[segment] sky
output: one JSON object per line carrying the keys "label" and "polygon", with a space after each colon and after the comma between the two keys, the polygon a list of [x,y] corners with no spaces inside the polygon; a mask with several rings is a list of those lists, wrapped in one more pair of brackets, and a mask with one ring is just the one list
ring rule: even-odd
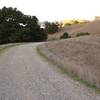
{"label": "sky", "polygon": [[99,16],[100,14],[100,0],[0,0],[0,8],[4,7],[4,6],[8,7],[12,7],[16,8],[21,11],[25,14],[28,15],[33,15],[31,16],[35,15],[39,20],[40,21],[58,21],[68,19],[86,19],[91,20],[95,17],[93,16]]}

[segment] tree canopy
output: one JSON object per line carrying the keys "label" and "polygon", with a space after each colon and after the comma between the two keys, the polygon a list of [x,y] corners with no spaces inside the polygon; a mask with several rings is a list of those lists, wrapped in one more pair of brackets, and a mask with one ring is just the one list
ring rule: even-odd
{"label": "tree canopy", "polygon": [[57,23],[51,22],[53,23],[46,21],[45,24],[45,32],[49,34],[52,34],[58,31],[59,28],[58,27]]}
{"label": "tree canopy", "polygon": [[36,16],[25,15],[20,11],[16,9],[18,8],[14,8],[10,7],[8,8],[6,7],[2,7],[4,8],[0,9],[0,43],[4,43],[17,42],[30,42],[41,41],[45,41],[47,39],[47,35],[45,31],[43,30],[45,29],[40,28],[39,24],[37,23],[39,22]]}

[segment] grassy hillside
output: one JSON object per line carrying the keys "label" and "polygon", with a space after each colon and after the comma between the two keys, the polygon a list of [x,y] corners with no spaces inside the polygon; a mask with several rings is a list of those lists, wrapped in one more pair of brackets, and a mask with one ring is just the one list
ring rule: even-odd
{"label": "grassy hillside", "polygon": [[85,36],[83,37],[73,38],[65,40],[56,41],[47,43],[45,45],[41,45],[40,48],[46,55],[49,59],[56,63],[57,63],[62,66],[67,70],[73,74],[73,75],[77,75],[82,79],[88,82],[89,84],[94,85],[100,88],[100,37],[96,36]]}
{"label": "grassy hillside", "polygon": [[68,26],[61,28],[62,29],[58,32],[52,35],[50,35],[48,36],[48,40],[57,39],[59,39],[61,35],[65,32],[67,32],[71,34],[72,32],[70,31],[73,31],[77,29],[79,29],[85,25],[87,24],[73,24],[75,25]]}
{"label": "grassy hillside", "polygon": [[87,32],[91,34],[92,35],[100,35],[100,20],[98,20],[96,21],[90,22],[86,24],[79,24],[63,27],[65,28],[62,28],[60,32],[56,33],[53,35],[49,35],[49,39],[48,37],[49,40],[53,38],[58,39],[59,39],[59,38],[64,32],[68,32],[72,37],[75,37],[77,33],[83,32]]}
{"label": "grassy hillside", "polygon": [[98,35],[96,34],[100,35],[100,20],[96,20],[98,21],[94,21],[83,26],[83,27],[73,30],[70,31],[71,34],[74,35],[79,32],[87,32],[91,34],[92,35]]}

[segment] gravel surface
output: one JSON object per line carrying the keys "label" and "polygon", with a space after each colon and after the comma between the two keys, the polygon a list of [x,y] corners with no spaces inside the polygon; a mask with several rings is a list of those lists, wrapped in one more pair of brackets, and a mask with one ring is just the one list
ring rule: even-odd
{"label": "gravel surface", "polygon": [[100,100],[100,94],[96,94],[93,90],[89,89],[83,85],[71,79],[65,75],[60,73],[57,69],[53,68],[54,66],[49,64],[49,63],[39,56],[36,51],[36,48],[38,44],[34,44],[30,43],[32,44],[21,45],[14,47],[11,48],[7,51],[1,54],[0,55],[0,100]]}

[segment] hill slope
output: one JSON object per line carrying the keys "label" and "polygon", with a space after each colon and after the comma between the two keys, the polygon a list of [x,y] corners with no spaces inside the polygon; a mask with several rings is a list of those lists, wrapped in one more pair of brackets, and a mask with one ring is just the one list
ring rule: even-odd
{"label": "hill slope", "polygon": [[95,35],[100,34],[100,20],[96,21],[94,21],[83,26],[83,27],[75,29],[74,31],[74,29],[70,31],[68,31],[72,34],[74,34],[80,32],[87,32],[93,35],[97,34]]}
{"label": "hill slope", "polygon": [[68,32],[72,37],[76,35],[77,33],[82,32],[87,32],[91,34],[91,35],[95,35],[96,34],[97,35],[98,34],[99,36],[100,32],[100,21],[98,20],[96,21],[90,22],[86,24],[78,24],[64,27],[60,32],[56,33],[53,35],[49,35],[49,39],[50,39],[54,38],[59,39],[59,38],[64,32]]}
{"label": "hill slope", "polygon": [[49,59],[59,64],[69,71],[73,73],[73,74],[77,74],[80,78],[87,81],[91,84],[96,86],[100,88],[100,37],[96,36],[85,36],[83,37],[75,38],[64,40],[52,42],[47,43],[43,46],[42,47],[43,50],[46,54]]}

